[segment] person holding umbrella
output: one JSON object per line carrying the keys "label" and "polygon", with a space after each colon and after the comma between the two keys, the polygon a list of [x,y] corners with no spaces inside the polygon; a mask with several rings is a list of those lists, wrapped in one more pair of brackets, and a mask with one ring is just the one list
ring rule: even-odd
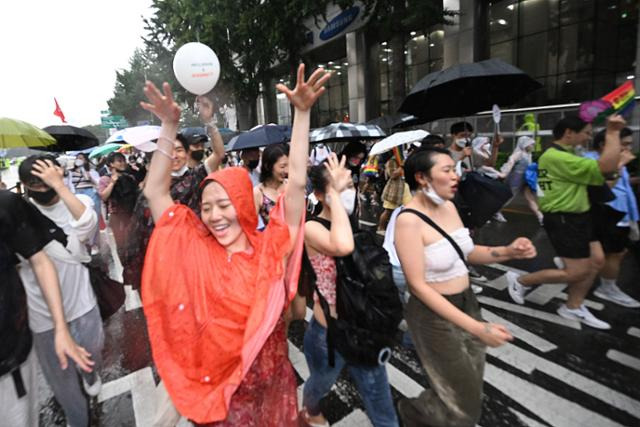
{"label": "person holding umbrella", "polygon": [[451,139],[452,141],[449,150],[454,161],[459,162],[463,162],[465,169],[470,169],[471,166],[468,159],[472,156],[471,140],[474,130],[471,124],[465,121],[457,122],[451,125],[450,130]]}

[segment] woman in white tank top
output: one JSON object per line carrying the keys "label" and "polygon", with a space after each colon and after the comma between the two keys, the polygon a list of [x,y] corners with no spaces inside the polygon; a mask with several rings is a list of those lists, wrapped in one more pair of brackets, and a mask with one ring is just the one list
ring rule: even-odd
{"label": "woman in white tank top", "polygon": [[[481,414],[483,376],[486,346],[498,347],[513,339],[504,325],[488,323],[482,320],[476,298],[471,291],[466,261],[472,264],[483,264],[499,262],[514,258],[533,258],[537,251],[528,238],[518,238],[508,246],[494,247],[474,245],[452,202],[457,190],[458,180],[453,159],[447,150],[434,148],[415,152],[405,161],[405,180],[416,195],[397,218],[395,233],[395,244],[400,262],[411,292],[405,315],[415,346],[432,386],[416,398],[400,400],[398,411],[405,425],[475,426]],[[434,226],[443,230],[457,245],[459,252]]]}

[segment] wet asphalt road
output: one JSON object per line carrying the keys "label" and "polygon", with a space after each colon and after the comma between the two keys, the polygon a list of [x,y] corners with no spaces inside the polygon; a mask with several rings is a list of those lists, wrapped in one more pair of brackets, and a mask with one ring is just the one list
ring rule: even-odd
{"label": "wet asphalt road", "polygon": [[[502,276],[507,269],[531,271],[552,266],[553,252],[543,231],[520,203],[505,211],[507,223],[491,223],[481,229],[475,237],[478,244],[507,244],[519,235],[531,238],[538,249],[539,255],[536,259],[478,268],[489,280],[479,297],[485,319],[506,324],[517,338],[512,344],[488,351],[481,426],[640,426],[640,309],[626,309],[601,300],[591,294],[588,299],[595,314],[614,325],[612,331],[600,331],[562,321],[554,312],[563,299],[562,286],[544,286],[537,289],[524,306],[517,306],[509,299]],[[103,391],[92,403],[92,426],[147,426],[154,411],[152,393],[158,378],[153,367],[142,309],[138,306],[134,295],[130,293],[127,305],[105,323],[106,343],[104,352]],[[343,374],[333,390],[323,401],[323,412],[332,424],[348,426],[371,425],[362,411],[363,405],[347,374]],[[429,385],[414,351],[397,345],[388,370],[394,398],[414,395]],[[302,385],[306,375],[302,346],[305,322],[299,321],[292,324],[289,335],[290,357],[298,375],[298,383]],[[624,261],[619,286],[633,296],[640,299],[639,261],[630,253]],[[64,426],[64,416],[42,380],[40,393],[43,406],[41,417],[41,426]],[[369,209],[363,220],[372,220],[376,212]]]}

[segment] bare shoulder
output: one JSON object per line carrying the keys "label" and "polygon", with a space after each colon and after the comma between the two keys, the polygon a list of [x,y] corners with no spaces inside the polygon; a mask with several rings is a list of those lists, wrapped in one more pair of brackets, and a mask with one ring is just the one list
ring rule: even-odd
{"label": "bare shoulder", "polygon": [[396,223],[396,227],[401,229],[406,228],[412,228],[420,224],[420,218],[416,215],[408,212],[406,213],[402,213],[397,216]]}

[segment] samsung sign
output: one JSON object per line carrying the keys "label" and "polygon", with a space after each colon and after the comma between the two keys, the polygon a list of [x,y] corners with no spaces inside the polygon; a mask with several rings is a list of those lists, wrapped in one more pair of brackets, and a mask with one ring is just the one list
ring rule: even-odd
{"label": "samsung sign", "polygon": [[354,6],[344,11],[330,21],[322,31],[320,32],[319,37],[321,40],[326,41],[343,32],[353,22],[354,22],[360,12],[360,7]]}
{"label": "samsung sign", "polygon": [[309,44],[304,50],[305,52],[316,48],[328,42],[349,32],[355,31],[365,25],[372,14],[370,12],[365,18],[365,6],[359,1],[354,1],[352,6],[344,10],[335,4],[331,4],[327,7],[326,16],[326,20],[322,17],[311,18],[304,23],[310,31],[307,35],[307,39]]}

